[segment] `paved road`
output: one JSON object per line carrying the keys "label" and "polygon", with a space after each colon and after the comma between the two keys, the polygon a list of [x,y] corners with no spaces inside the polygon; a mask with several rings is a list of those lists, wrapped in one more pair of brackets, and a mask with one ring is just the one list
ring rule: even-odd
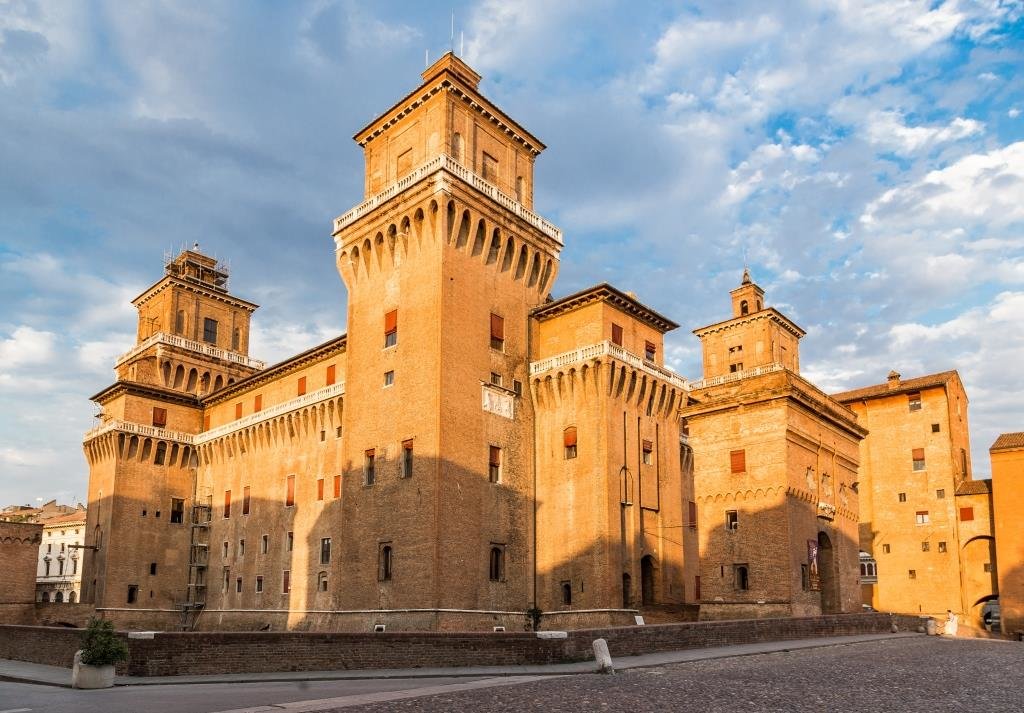
{"label": "paved road", "polygon": [[507,687],[409,699],[364,706],[326,709],[368,713],[425,711],[631,711],[689,711],[705,713],[780,711],[795,712],[839,711],[921,713],[1021,712],[1024,708],[1024,645],[1012,642],[914,637],[805,650],[678,664],[620,672],[613,676],[577,675]]}

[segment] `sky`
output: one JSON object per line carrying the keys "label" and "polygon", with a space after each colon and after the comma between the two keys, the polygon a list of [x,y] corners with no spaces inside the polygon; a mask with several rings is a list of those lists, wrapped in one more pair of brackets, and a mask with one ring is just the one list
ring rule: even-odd
{"label": "sky", "polygon": [[667,336],[666,362],[686,377],[700,378],[699,342],[689,330],[726,318],[745,262],[772,304],[805,328],[802,374],[829,392],[882,382],[891,368],[909,377],[956,368],[968,389],[974,476],[989,474],[988,448],[1000,432],[1024,430],[1024,9],[1021,2],[982,0],[619,2],[612,0],[492,0],[446,3],[322,0],[288,2],[0,1],[0,504],[84,500],[88,481],[80,437],[95,421],[90,396],[113,382],[113,360],[135,343],[136,314],[129,301],[161,276],[164,254],[194,243],[230,264],[232,293],[258,303],[250,354],[272,363],[345,331],[346,291],[334,268],[331,220],[362,200],[363,158],[351,135],[419,84],[427,52],[433,60],[450,48],[451,10],[455,12],[455,48],[483,77],[481,92],[550,147],[536,161],[535,209],[566,233],[555,298],[607,280],[684,326]]}

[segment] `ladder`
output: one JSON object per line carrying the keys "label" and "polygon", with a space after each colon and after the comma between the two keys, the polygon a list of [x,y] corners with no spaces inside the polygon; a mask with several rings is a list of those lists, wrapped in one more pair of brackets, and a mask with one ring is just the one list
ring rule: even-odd
{"label": "ladder", "polygon": [[207,577],[209,558],[209,531],[212,512],[212,494],[201,497],[197,497],[192,507],[188,581],[185,602],[181,604],[181,630],[186,631],[194,630],[199,616],[205,606],[207,589]]}

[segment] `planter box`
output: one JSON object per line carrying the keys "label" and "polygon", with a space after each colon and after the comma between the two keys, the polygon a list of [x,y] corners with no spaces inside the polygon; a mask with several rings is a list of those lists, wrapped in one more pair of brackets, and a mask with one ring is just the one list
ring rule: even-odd
{"label": "planter box", "polygon": [[82,651],[77,651],[75,655],[72,673],[72,688],[81,689],[95,689],[108,688],[113,686],[115,671],[114,665],[96,666],[81,663]]}

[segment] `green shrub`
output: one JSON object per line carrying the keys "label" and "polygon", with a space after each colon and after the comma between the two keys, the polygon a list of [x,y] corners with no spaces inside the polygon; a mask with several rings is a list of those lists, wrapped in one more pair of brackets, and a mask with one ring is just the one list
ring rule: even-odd
{"label": "green shrub", "polygon": [[82,653],[81,662],[88,665],[102,666],[115,664],[128,658],[128,649],[125,643],[115,633],[113,624],[109,621],[91,618],[86,629],[82,642]]}

